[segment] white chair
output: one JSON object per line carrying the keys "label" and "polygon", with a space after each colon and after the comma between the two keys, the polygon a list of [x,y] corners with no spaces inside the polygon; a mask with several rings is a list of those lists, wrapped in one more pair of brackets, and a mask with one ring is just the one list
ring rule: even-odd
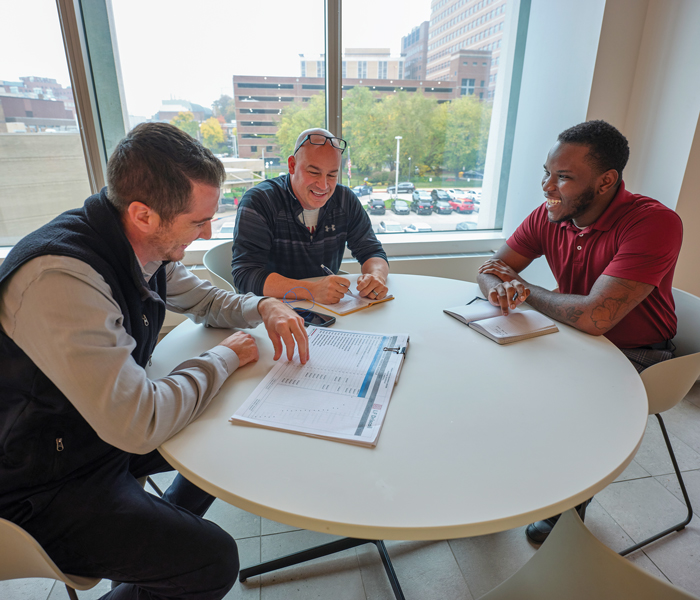
{"label": "white chair", "polygon": [[0,580],[31,578],[45,578],[58,580],[64,583],[71,600],[79,600],[75,590],[87,590],[98,584],[101,579],[68,575],[62,572],[56,565],[35,539],[20,527],[9,521],[0,518]]}
{"label": "white chair", "polygon": [[481,598],[481,600],[622,600],[697,600],[694,596],[650,574],[623,558],[596,539],[581,521],[574,509],[563,514],[544,543],[533,557],[511,577]]}
{"label": "white chair", "polygon": [[[211,280],[213,284],[222,289],[236,292],[231,271],[232,253],[232,248],[233,242],[228,240],[211,248],[204,254],[203,261],[204,265],[211,274]],[[347,275],[348,271],[339,270],[338,275]]]}
{"label": "white chair", "polygon": [[656,364],[644,370],[640,375],[647,393],[649,405],[649,414],[657,417],[687,508],[687,516],[683,521],[624,550],[620,554],[624,556],[675,531],[681,531],[692,519],[693,511],[686,489],[663,419],[659,413],[666,411],[678,404],[686,395],[700,375],[700,298],[686,292],[674,288],[673,292],[678,322],[677,334],[673,341],[676,347],[676,358]]}
{"label": "white chair", "polygon": [[231,271],[232,253],[232,241],[228,240],[211,248],[204,254],[203,261],[204,265],[212,276],[211,281],[217,287],[230,291],[236,291],[235,288]]}

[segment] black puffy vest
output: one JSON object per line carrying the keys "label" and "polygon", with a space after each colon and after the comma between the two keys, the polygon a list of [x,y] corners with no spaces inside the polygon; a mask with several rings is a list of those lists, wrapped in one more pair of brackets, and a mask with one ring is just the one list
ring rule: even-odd
{"label": "black puffy vest", "polygon": [[[119,450],[104,442],[53,383],[5,333],[0,330],[0,511],[31,495],[57,487],[63,481],[88,472]],[[122,312],[124,329],[137,341],[132,356],[140,366],[145,367],[154,348],[165,315],[166,275],[163,266],[146,283],[132,248],[123,230],[119,215],[107,199],[105,189],[87,199],[82,208],[65,212],[44,226],[22,239],[13,249],[0,267],[0,285],[28,260],[43,255],[62,255],[76,258],[86,263],[103,276]]]}

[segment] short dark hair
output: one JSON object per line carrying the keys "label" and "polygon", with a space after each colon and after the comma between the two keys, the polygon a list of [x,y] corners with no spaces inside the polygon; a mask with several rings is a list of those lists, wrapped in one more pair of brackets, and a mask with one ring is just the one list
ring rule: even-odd
{"label": "short dark hair", "polygon": [[629,156],[629,147],[628,142],[624,135],[613,126],[602,120],[591,120],[574,126],[558,134],[558,142],[588,146],[588,160],[592,167],[600,173],[613,169],[617,171],[620,181],[622,177],[622,172],[627,163]]}
{"label": "short dark hair", "polygon": [[193,181],[219,188],[225,179],[225,171],[221,162],[197,140],[173,125],[166,123],[142,123],[133,128],[117,145],[108,162],[107,171],[108,189],[107,194],[110,201],[122,215],[133,201],[138,201],[152,208],[166,224],[179,214],[189,211]]}

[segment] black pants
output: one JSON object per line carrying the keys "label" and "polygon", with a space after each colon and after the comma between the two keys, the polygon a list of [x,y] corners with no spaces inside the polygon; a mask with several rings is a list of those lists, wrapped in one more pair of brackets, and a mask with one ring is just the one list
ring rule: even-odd
{"label": "black pants", "polygon": [[19,524],[37,540],[60,568],[69,574],[104,578],[124,583],[103,596],[101,600],[221,600],[235,583],[239,567],[237,547],[233,538],[216,525],[201,518],[215,499],[178,475],[161,499],[146,492],[137,481],[138,477],[173,470],[156,451],[144,456],[119,454],[95,472],[64,485],[45,507]]}

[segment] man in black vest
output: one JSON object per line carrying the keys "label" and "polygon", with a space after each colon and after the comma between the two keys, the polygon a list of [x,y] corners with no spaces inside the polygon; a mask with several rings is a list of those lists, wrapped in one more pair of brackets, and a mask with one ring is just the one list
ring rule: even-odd
{"label": "man in black vest", "polygon": [[[150,381],[144,372],[168,308],[209,326],[245,328],[264,322],[279,359],[285,348],[289,359],[297,349],[302,363],[308,361],[308,341],[301,318],[276,299],[228,293],[194,276],[180,262],[188,244],[198,238],[209,238],[225,172],[220,162],[194,139],[171,125],[151,122],[137,126],[118,145],[108,163],[108,187],[86,200],[82,208],[68,211],[18,242],[0,268],[0,517],[11,520],[33,535],[64,572],[122,582],[102,598],[113,600],[172,599],[220,600],[234,584],[239,567],[235,541],[217,526],[201,518],[214,499],[179,475],[161,499],[144,492],[136,478],[171,469],[155,448],[198,417],[226,379],[237,368],[258,359],[257,345],[251,335],[238,331],[207,352],[182,363],[165,378]],[[234,469],[236,457],[227,457]]]}

